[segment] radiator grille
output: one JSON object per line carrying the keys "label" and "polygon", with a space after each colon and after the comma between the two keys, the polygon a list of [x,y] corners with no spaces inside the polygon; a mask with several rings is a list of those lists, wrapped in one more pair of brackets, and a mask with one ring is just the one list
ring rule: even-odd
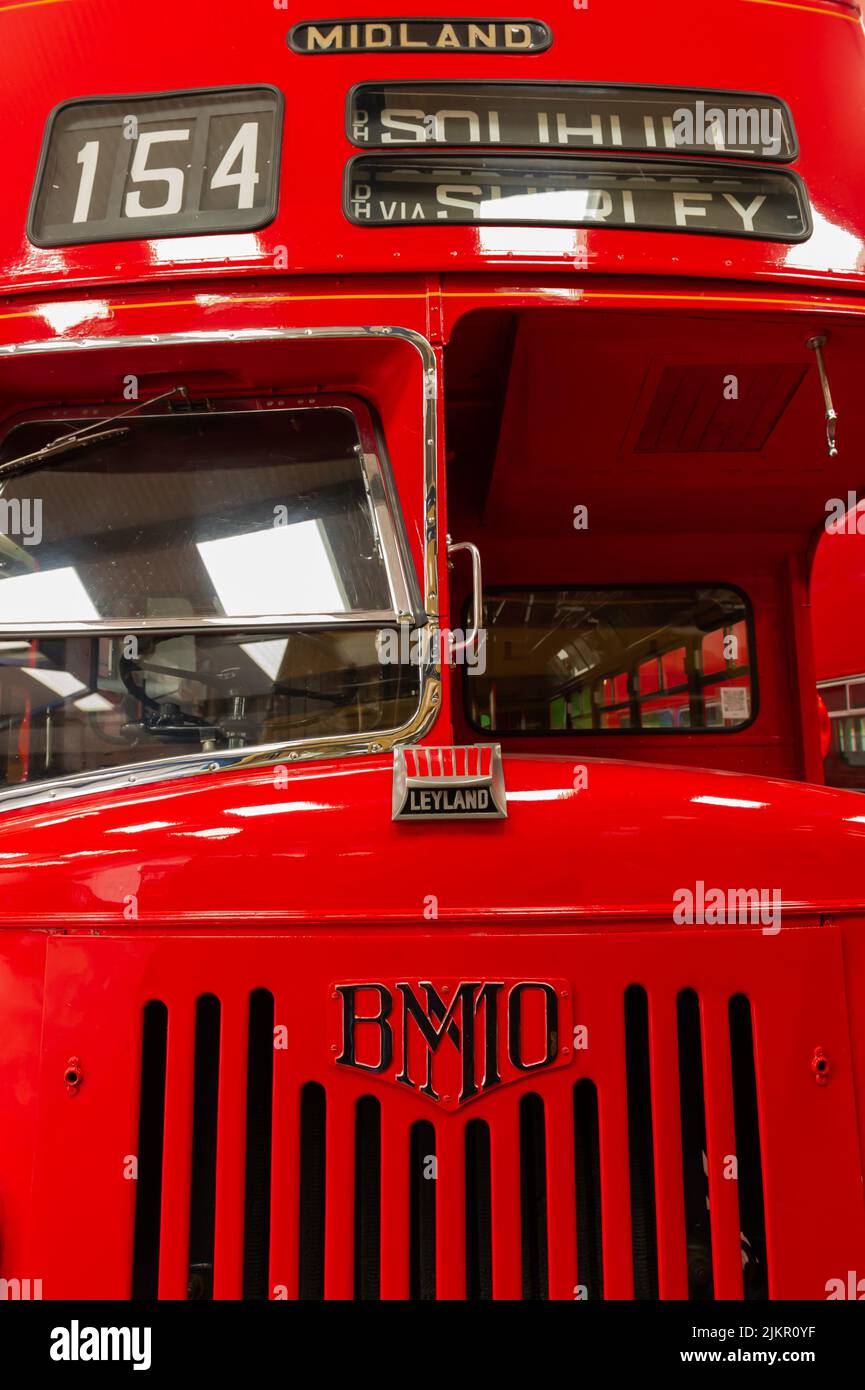
{"label": "radiator grille", "polygon": [[[653,1031],[650,1000],[644,987],[633,985],[621,997],[621,1055],[596,1078],[559,1071],[489,1099],[485,1115],[439,1113],[405,1124],[393,1122],[390,1090],[347,1096],[325,1082],[303,1082],[292,1107],[276,1086],[274,995],[259,987],[246,996],[243,1021],[230,1017],[213,992],[196,1000],[192,1035],[181,1038],[188,1055],[178,1060],[170,1006],[152,999],[143,1011],[137,1189],[131,1279],[133,1297],[338,1297],[375,1300],[399,1286],[414,1300],[438,1297],[604,1298],[607,1263],[622,1264],[624,1230],[634,1298],[658,1298],[663,1265],[687,1270],[681,1294],[691,1299],[767,1296],[766,1236],[751,1006],[742,994],[729,998],[724,1038],[713,1037],[696,990],[678,991],[673,1026],[665,1036]],[[172,1202],[163,1184],[184,1193],[186,1289],[167,1290],[159,1269],[179,1231],[165,1219]],[[188,1173],[171,1168],[171,1133],[181,1119],[176,1067],[184,1062],[189,1104]],[[230,1242],[217,1226],[228,1196],[235,1219]],[[723,1102],[707,1112],[707,1084]],[[280,1283],[286,1258],[294,1265],[289,1283]],[[219,1268],[234,1249],[239,1267]],[[708,1153],[727,1167],[711,1174]],[[331,1278],[335,1261],[342,1271],[341,1282]],[[616,1130],[617,1109],[626,1123]]]}
{"label": "radiator grille", "polygon": [[[664,1299],[825,1298],[827,1281],[861,1265],[865,1239],[851,1035],[842,929],[804,920],[781,931],[593,929],[529,922],[486,928],[305,926],[296,931],[135,927],[117,935],[56,932],[46,935],[40,1088],[30,1221],[33,1261],[49,1298],[355,1299],[629,1299],[647,1284]],[[393,1059],[382,1075],[343,1065],[345,999],[336,984],[376,979],[382,969],[393,995]],[[399,1082],[405,1062],[396,995],[406,979],[421,1006],[431,979],[429,1022],[440,1024],[445,999],[477,1002],[473,1093],[460,1097],[467,1049],[447,1032],[434,1056],[413,1022],[410,1085]],[[556,1010],[541,987],[483,986],[500,1004],[497,1047],[476,990],[459,981],[555,981]],[[361,1028],[356,1058],[366,1064],[381,1028]],[[72,1056],[79,1060],[83,1081],[71,1095],[64,1079]],[[357,1012],[379,1015],[382,999],[368,992]],[[440,1101],[423,1093],[428,1055]],[[501,1081],[487,1085],[487,1055],[500,1062]],[[814,1067],[818,1053],[831,1059],[829,1079]],[[540,1068],[517,1072],[511,1055]],[[514,998],[519,1036],[509,1027]]]}

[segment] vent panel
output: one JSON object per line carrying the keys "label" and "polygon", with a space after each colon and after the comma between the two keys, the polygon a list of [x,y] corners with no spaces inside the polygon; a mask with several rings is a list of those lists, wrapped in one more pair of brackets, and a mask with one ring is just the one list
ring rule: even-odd
{"label": "vent panel", "polygon": [[807,371],[807,364],[776,364],[750,363],[666,366],[663,370],[634,448],[636,454],[684,454],[755,452],[762,450]]}

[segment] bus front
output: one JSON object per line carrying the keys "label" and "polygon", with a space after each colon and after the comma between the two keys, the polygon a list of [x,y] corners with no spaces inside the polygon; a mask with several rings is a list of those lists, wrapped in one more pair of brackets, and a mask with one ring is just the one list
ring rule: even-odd
{"label": "bus front", "polygon": [[59,1299],[846,1299],[851,1271],[864,1270],[865,816],[856,793],[824,786],[809,601],[810,561],[833,504],[863,484],[859,364],[865,344],[865,151],[856,133],[865,54],[860,7],[840,0],[718,0],[712,7],[545,2],[513,15],[431,16],[414,0],[395,18],[363,0],[334,20],[273,6],[148,4],[146,15],[102,0],[0,5],[7,152],[0,239],[0,1124],[0,1283],[7,1297]]}

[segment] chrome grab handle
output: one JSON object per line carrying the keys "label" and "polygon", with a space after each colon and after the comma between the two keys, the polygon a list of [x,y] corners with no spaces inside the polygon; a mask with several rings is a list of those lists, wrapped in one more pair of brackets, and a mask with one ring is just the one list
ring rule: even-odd
{"label": "chrome grab handle", "polygon": [[446,548],[448,557],[459,551],[469,551],[472,561],[472,570],[473,592],[471,615],[471,626],[466,633],[464,646],[459,650],[471,649],[478,641],[482,622],[483,604],[481,555],[477,546],[471,542],[454,542],[449,534],[446,537]]}

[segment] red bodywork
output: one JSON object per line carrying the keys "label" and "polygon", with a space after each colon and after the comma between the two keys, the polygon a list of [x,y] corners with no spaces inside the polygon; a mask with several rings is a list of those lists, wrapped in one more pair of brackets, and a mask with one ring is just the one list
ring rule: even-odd
{"label": "red bodywork", "polygon": [[[439,372],[435,586],[443,625],[462,610],[466,576],[446,570],[445,533],[480,543],[487,584],[707,580],[739,584],[754,601],[760,714],[743,733],[504,742],[508,820],[494,824],[393,824],[390,756],[375,753],[292,766],[279,786],[266,766],[7,808],[0,819],[0,1129],[16,1141],[0,1147],[0,1277],[42,1280],[45,1297],[128,1297],[132,1291],[136,1190],[126,1162],[139,1151],[143,1008],[156,999],[168,1009],[158,1292],[185,1298],[189,1273],[196,1000],[212,993],[221,1003],[213,1274],[216,1298],[243,1294],[249,999],[265,989],[288,1042],[274,1054],[268,1291],[275,1298],[298,1293],[301,1088],[316,1082],[326,1091],[324,1294],[356,1294],[356,1102],[371,1094],[380,1102],[380,1293],[396,1299],[410,1294],[410,1130],[424,1120],[436,1130],[436,1295],[464,1298],[467,1289],[466,1130],[473,1119],[489,1125],[493,1296],[525,1293],[521,1102],[530,1093],[543,1102],[548,1295],[572,1299],[579,1284],[573,1086],[588,1077],[598,1091],[600,1212],[605,1297],[634,1296],[635,1238],[624,1002],[630,986],[646,991],[658,1295],[688,1297],[676,999],[685,990],[699,999],[714,1297],[743,1297],[741,1204],[725,1166],[738,1147],[728,1007],[734,995],[750,1000],[770,1297],[825,1298],[828,1281],[865,1267],[862,1155],[865,1144],[865,811],[857,796],[818,785],[822,779],[808,605],[809,551],[829,496],[859,485],[865,430],[859,409],[865,304],[865,151],[857,124],[865,64],[859,9],[833,1],[728,0],[659,18],[658,6],[549,3],[531,9],[555,31],[551,49],[525,58],[454,54],[303,57],[288,51],[283,8],[152,4],[135,13],[104,0],[2,5],[7,140],[0,242],[0,348],[0,405],[4,420],[73,403],[99,414],[133,371],[155,392],[180,377],[204,395],[354,391],[378,408],[397,480],[418,580],[423,580],[425,516],[421,361],[403,341],[340,339],[340,327],[402,327],[431,342]],[[359,228],[341,213],[345,93],[357,79],[377,77],[561,78],[778,92],[793,108],[816,232],[797,246],[672,233],[544,228]],[[270,82],[286,95],[280,209],[261,232],[42,250],[23,231],[46,115],[73,96],[218,86]],[[337,1066],[338,985],[362,980],[458,987],[465,981],[547,981],[571,997],[562,1017],[588,1032],[584,1048],[559,1035],[555,1065],[451,1109],[405,1087]],[[657,456],[649,470],[628,452],[642,391],[665,363],[794,362],[809,370],[766,448],[755,455]],[[781,927],[675,924],[671,908],[680,889],[733,883],[779,894]],[[826,330],[843,454],[826,461],[818,384],[806,338]],[[431,743],[471,742],[457,677],[445,666]],[[593,507],[598,525],[578,552],[570,518],[576,501]],[[268,332],[325,328],[334,339],[267,340]],[[574,477],[574,419],[586,429],[583,470]],[[480,498],[471,489],[486,447],[489,486]],[[510,334],[514,353],[497,370],[495,352]],[[371,0],[344,9],[374,17]]]}
{"label": "red bodywork", "polygon": [[[510,1085],[450,1113],[417,1094],[334,1066],[337,980],[530,978],[570,982],[573,1021],[588,1029],[589,1046],[532,1081],[546,1105],[551,1296],[570,1298],[577,1283],[570,1110],[574,1083],[589,1076],[599,1090],[606,1297],[630,1297],[632,1280],[622,1019],[625,988],[643,984],[649,997],[660,1290],[665,1297],[687,1297],[676,1059],[676,995],[687,988],[700,995],[704,1044],[708,1166],[717,1297],[742,1296],[737,1190],[723,1175],[725,1155],[735,1152],[726,1001],[745,991],[754,1012],[771,1290],[774,1296],[823,1297],[827,1280],[853,1267],[865,1235],[859,1174],[856,1097],[865,1081],[861,885],[865,824],[856,797],[760,779],[592,763],[588,790],[574,792],[570,760],[507,759],[508,822],[458,828],[393,824],[389,812],[390,761],[374,759],[295,770],[280,791],[268,772],[198,782],[183,793],[160,787],[21,816],[1,829],[8,978],[3,990],[18,1046],[5,1062],[20,1143],[7,1152],[2,1217],[6,1268],[38,1267],[46,1289],[68,1296],[107,1297],[128,1295],[135,1194],[123,1161],[137,1150],[141,1009],[150,998],[165,1001],[169,1015],[161,1285],[163,1296],[184,1297],[187,1275],[194,1000],[211,991],[223,1005],[216,1210],[216,1294],[240,1296],[247,1015],[250,992],[266,987],[289,1040],[275,1062],[271,1283],[297,1289],[297,1111],[303,1083],[321,1082],[328,1094],[326,1293],[352,1296],[352,1189],[354,1102],[372,1091],[382,1108],[382,1294],[405,1297],[408,1285],[408,1133],[413,1121],[432,1118],[436,1128],[439,1296],[465,1296],[462,1148],[467,1120],[484,1119],[492,1133],[494,1292],[519,1297],[519,1085]],[[782,930],[671,927],[669,905],[688,864],[709,884],[726,882],[732,855],[742,882],[785,886]],[[811,1062],[821,1049],[832,1064],[830,1083],[820,1087]],[[814,1171],[833,1173],[810,1222]],[[69,1057],[78,1057],[84,1077],[73,1095],[64,1080]],[[123,921],[130,894],[141,904],[136,922]],[[423,920],[428,894],[438,897],[438,919]],[[22,1201],[36,1151],[32,1206]],[[56,1170],[58,1135],[63,1135],[62,1177]],[[793,1131],[800,1162],[786,1161]]]}
{"label": "red bodywork", "polygon": [[847,514],[844,522],[850,529],[822,538],[815,560],[811,586],[814,627],[815,658],[818,680],[825,682],[858,675],[865,669],[865,628],[860,614],[862,598],[865,593],[865,515],[861,507]]}
{"label": "red bodywork", "polygon": [[836,526],[837,507],[827,518],[827,525],[835,528],[821,538],[815,554],[811,590],[816,667],[819,691],[829,725],[826,770],[827,781],[836,785],[865,789],[865,618],[862,611],[865,600],[865,506],[851,506]]}

